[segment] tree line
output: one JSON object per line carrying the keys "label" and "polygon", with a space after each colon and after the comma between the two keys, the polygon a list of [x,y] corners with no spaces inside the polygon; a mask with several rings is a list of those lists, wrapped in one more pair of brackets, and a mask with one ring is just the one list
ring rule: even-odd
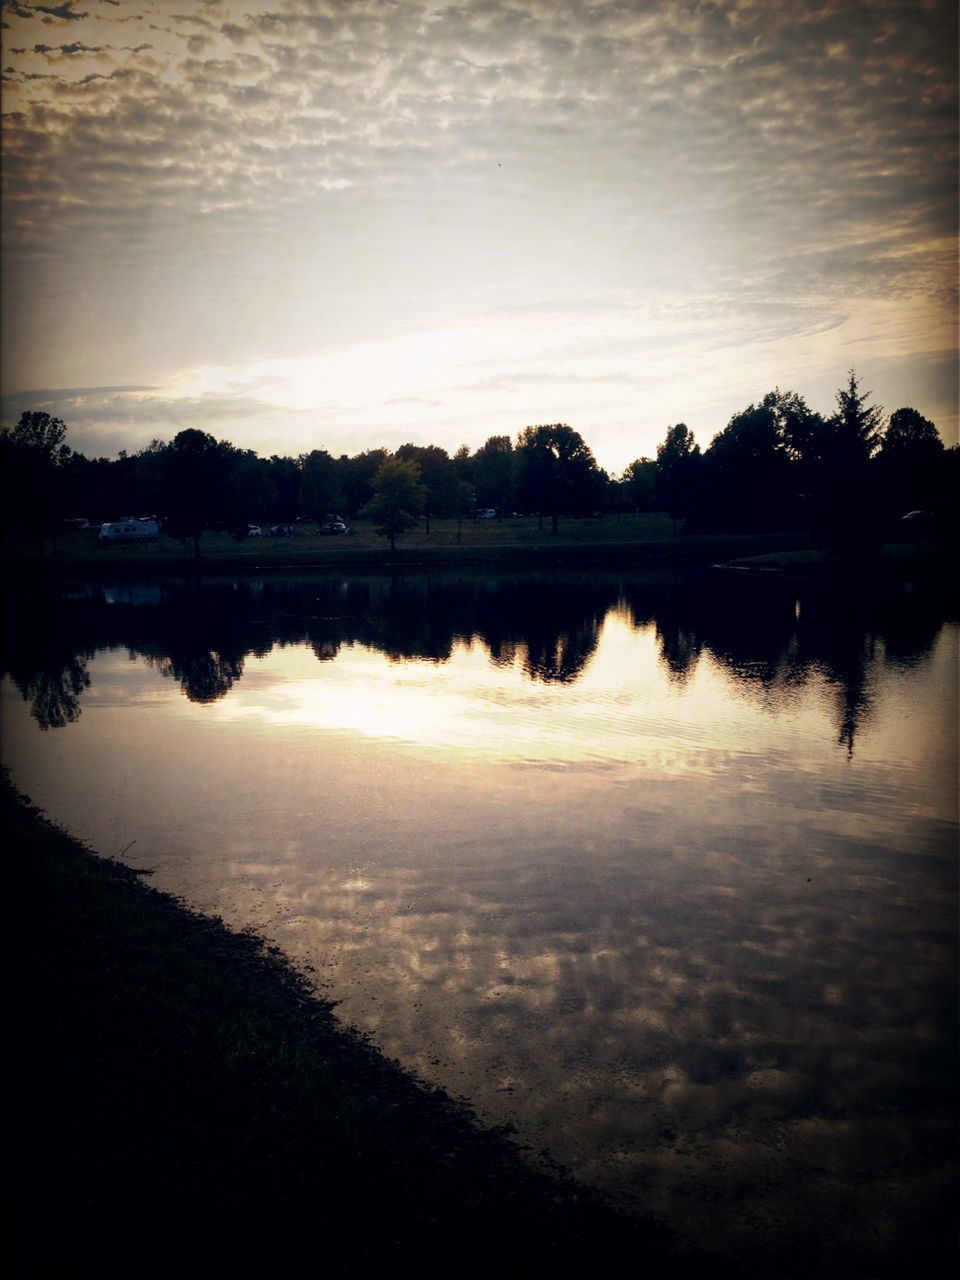
{"label": "tree line", "polygon": [[1,519],[4,533],[33,537],[42,549],[70,519],[115,519],[123,515],[158,515],[167,533],[199,545],[204,529],[225,529],[244,537],[250,522],[368,518],[390,542],[418,522],[441,518],[471,518],[478,510],[535,515],[556,533],[561,518],[605,513],[665,511],[689,533],[807,529],[823,544],[842,548],[878,540],[894,519],[913,509],[932,521],[949,518],[957,488],[960,447],[946,449],[933,423],[911,408],[897,409],[887,420],[851,370],[830,417],[811,411],[798,393],[776,389],[734,415],[703,451],[685,423],[670,426],[654,457],[640,457],[615,476],[600,468],[581,433],[564,423],[525,426],[516,437],[493,435],[473,453],[465,444],[452,455],[439,446],[405,444],[393,452],[382,448],[336,457],[320,447],[297,457],[262,457],[195,428],[182,429],[169,444],[158,440],[133,455],[89,458],[66,446],[66,424],[44,412],[25,411],[16,426],[0,432]]}

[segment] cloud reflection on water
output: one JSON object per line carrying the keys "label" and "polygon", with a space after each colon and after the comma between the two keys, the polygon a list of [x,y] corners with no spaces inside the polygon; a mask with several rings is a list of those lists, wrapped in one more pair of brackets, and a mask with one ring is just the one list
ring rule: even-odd
{"label": "cloud reflection on water", "polygon": [[[488,608],[510,589],[312,594],[314,615],[244,607],[231,633],[223,605],[182,618],[101,612],[87,642],[86,713],[55,732],[30,735],[23,705],[12,742],[34,797],[108,853],[137,837],[134,855],[158,869],[154,881],[236,924],[258,928],[328,984],[344,1018],[369,1030],[388,1053],[472,1101],[591,1180],[662,1214],[692,1239],[728,1251],[760,1274],[847,1276],[921,1250],[930,1214],[947,1202],[955,1156],[956,824],[956,627],[919,610],[911,631],[896,609],[851,617],[816,601],[773,599],[749,613],[724,596],[595,583],[577,590],[527,590],[520,617],[541,614],[532,651],[518,614]],[[229,692],[211,701],[189,683],[190,662],[204,646],[236,663]],[[529,652],[580,654],[577,680],[543,678]],[[547,642],[567,624],[589,639],[567,647]],[[429,617],[407,618],[411,597],[434,604]]]}
{"label": "cloud reflection on water", "polygon": [[[456,862],[456,886],[442,865],[393,878],[390,867],[371,872],[363,899],[330,881],[312,881],[305,902],[287,901],[298,917],[291,930],[306,955],[336,957],[328,971],[335,991],[350,991],[342,1014],[368,1028],[390,1053],[468,1094],[497,1119],[519,1119],[522,1134],[600,1183],[678,1218],[696,1217],[706,1237],[734,1247],[745,1184],[763,1183],[751,1200],[753,1214],[802,1215],[806,1231],[832,1195],[855,1199],[864,1224],[885,1212],[872,1198],[875,1180],[912,1180],[925,1163],[918,1150],[948,1147],[941,1126],[952,1085],[942,1028],[949,1025],[953,948],[949,873],[931,883],[922,858],[912,870],[891,847],[837,836],[823,839],[798,866],[799,850],[779,851],[774,828],[745,840],[729,813],[705,835],[676,822],[598,867],[578,846],[545,845],[540,862],[523,866]],[[773,1223],[755,1247],[781,1247],[780,1223]],[[949,1165],[924,1173],[932,1188],[949,1178]]]}

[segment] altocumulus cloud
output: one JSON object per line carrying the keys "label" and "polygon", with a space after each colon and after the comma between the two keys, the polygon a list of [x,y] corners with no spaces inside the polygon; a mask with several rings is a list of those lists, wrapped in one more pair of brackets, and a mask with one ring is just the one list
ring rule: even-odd
{"label": "altocumulus cloud", "polygon": [[[4,87],[5,388],[150,384],[160,397],[199,365],[237,371],[258,360],[332,358],[410,333],[463,332],[480,364],[499,350],[495,334],[510,329],[541,389],[519,402],[452,399],[457,378],[446,372],[450,440],[437,417],[404,419],[359,386],[342,403],[317,386],[313,419],[267,403],[271,437],[299,452],[329,431],[364,447],[403,430],[449,446],[520,426],[547,406],[585,431],[608,466],[650,451],[670,420],[686,419],[706,443],[731,413],[779,381],[826,409],[848,366],[855,363],[890,409],[913,402],[951,438],[956,424],[956,382],[948,375],[956,340],[956,12],[946,0],[623,4],[357,2],[353,0],[197,4],[92,0],[83,6],[7,6]],[[553,325],[580,330],[578,368],[545,359],[537,334]],[[600,365],[609,379],[608,394],[570,393],[569,374],[592,379]],[[131,404],[131,447],[148,428]],[[423,355],[423,399],[432,399],[434,373]],[[215,430],[220,405],[206,404],[203,424]]]}

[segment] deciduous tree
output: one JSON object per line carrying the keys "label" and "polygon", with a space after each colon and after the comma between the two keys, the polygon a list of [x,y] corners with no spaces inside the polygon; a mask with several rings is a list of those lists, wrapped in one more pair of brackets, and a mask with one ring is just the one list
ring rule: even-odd
{"label": "deciduous tree", "polygon": [[692,433],[685,423],[679,423],[668,428],[664,442],[657,446],[657,462],[658,466],[657,489],[659,499],[673,521],[675,534],[678,520],[687,514],[694,491],[694,486],[701,455]]}
{"label": "deciduous tree", "polygon": [[891,414],[880,449],[874,461],[878,474],[884,508],[888,519],[912,510],[937,510],[938,515],[943,516],[944,464],[947,451],[934,424],[913,408],[901,408]]}
{"label": "deciduous tree", "polygon": [[420,470],[420,478],[424,487],[423,514],[425,518],[425,532],[429,534],[431,516],[445,517],[453,513],[457,480],[456,469],[446,450],[438,446],[419,446],[411,443],[401,446],[396,452],[395,457],[415,462]]}
{"label": "deciduous tree", "polygon": [[909,455],[939,457],[943,454],[945,447],[934,423],[912,408],[904,407],[892,412],[882,440],[881,450],[885,454],[903,456]]}
{"label": "deciduous tree", "polygon": [[393,457],[384,461],[373,480],[373,497],[360,514],[373,520],[377,534],[389,537],[391,553],[396,551],[396,536],[415,526],[424,504],[426,496],[425,486],[421,483],[419,466],[412,460]]}
{"label": "deciduous tree", "polygon": [[62,420],[40,411],[25,411],[13,429],[5,428],[0,434],[0,499],[3,522],[37,538],[41,555],[47,536],[54,537],[63,518],[66,490],[64,469],[72,454],[64,442],[67,429]]}
{"label": "deciduous tree", "polygon": [[557,423],[525,427],[519,434],[517,445],[518,463],[518,498],[522,506],[551,515],[552,533],[557,534],[559,516],[587,512],[598,505],[603,476],[581,435],[567,424]]}
{"label": "deciduous tree", "polygon": [[472,458],[472,476],[478,506],[495,509],[499,516],[514,509],[515,501],[517,462],[511,439],[508,435],[490,436]]}
{"label": "deciduous tree", "polygon": [[799,513],[793,462],[785,441],[781,395],[773,391],[757,405],[752,404],[732,416],[726,427],[716,435],[704,455],[697,515],[698,526],[724,530],[774,529],[793,522]]}
{"label": "deciduous tree", "polygon": [[188,428],[178,433],[165,453],[166,509],[166,527],[174,536],[193,540],[195,556],[199,558],[199,545],[204,528],[221,517],[227,495],[226,485],[231,448],[227,442],[218,443],[213,436],[194,428]]}
{"label": "deciduous tree", "polygon": [[619,486],[624,499],[629,508],[636,512],[649,512],[655,510],[655,501],[657,470],[657,463],[653,459],[642,457],[635,460],[626,467],[619,479]]}
{"label": "deciduous tree", "polygon": [[302,461],[299,505],[302,512],[319,523],[339,513],[343,505],[343,493],[338,466],[332,456],[325,450],[312,450]]}

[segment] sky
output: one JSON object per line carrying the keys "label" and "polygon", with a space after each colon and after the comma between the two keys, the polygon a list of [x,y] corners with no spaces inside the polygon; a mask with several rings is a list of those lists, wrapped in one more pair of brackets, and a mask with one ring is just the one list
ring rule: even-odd
{"label": "sky", "polygon": [[50,412],[68,424],[67,445],[89,456],[117,456],[194,426],[268,457],[432,443],[453,451],[542,422],[569,422],[611,474],[654,452],[672,423],[686,422],[703,449],[735,413],[778,386],[828,414],[851,367],[887,414],[909,405],[936,423],[947,445],[958,441],[957,17],[955,0],[627,0],[621,3],[527,0],[3,0],[2,423],[11,426],[26,408]]}

